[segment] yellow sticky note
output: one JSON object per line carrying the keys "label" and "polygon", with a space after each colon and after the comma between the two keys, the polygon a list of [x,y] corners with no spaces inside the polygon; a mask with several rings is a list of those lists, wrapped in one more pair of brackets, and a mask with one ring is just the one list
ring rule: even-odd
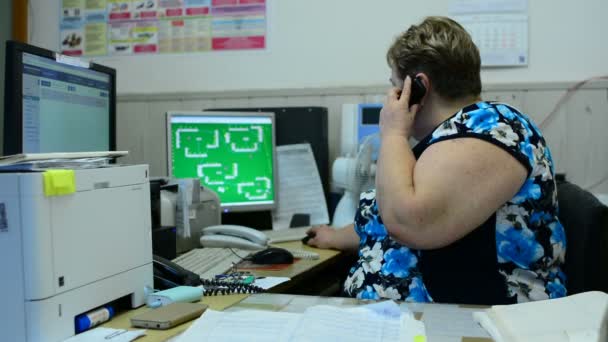
{"label": "yellow sticky note", "polygon": [[44,192],[45,196],[54,196],[65,195],[73,193],[76,191],[75,176],[74,170],[65,170],[48,170],[43,173]]}
{"label": "yellow sticky note", "polygon": [[415,342],[426,342],[426,337],[422,335],[416,335],[413,340]]}

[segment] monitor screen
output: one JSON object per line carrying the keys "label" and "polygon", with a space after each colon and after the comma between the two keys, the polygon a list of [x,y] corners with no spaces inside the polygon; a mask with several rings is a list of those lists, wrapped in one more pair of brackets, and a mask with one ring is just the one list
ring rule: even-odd
{"label": "monitor screen", "polygon": [[182,112],[167,112],[168,175],[177,178],[199,178],[202,184],[215,191],[220,199],[223,211],[249,211],[273,209],[276,205],[276,174],[274,119],[274,113],[203,112],[186,113]]}
{"label": "monitor screen", "polygon": [[58,152],[106,151],[115,150],[115,70],[71,59],[67,62],[50,51],[11,41],[7,46],[7,65],[4,149],[5,154]]}
{"label": "monitor screen", "polygon": [[379,132],[379,124],[380,112],[382,108],[381,104],[370,103],[372,104],[358,104],[357,141],[358,145],[362,144],[366,137],[372,134]]}

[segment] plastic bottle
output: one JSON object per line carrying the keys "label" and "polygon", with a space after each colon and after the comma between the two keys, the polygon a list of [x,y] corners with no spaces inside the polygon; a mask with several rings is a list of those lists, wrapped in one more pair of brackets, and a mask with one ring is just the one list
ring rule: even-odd
{"label": "plastic bottle", "polygon": [[86,313],[81,314],[75,317],[75,333],[77,334],[87,330],[111,319],[115,314],[114,310],[111,306],[107,305],[100,308],[91,311]]}

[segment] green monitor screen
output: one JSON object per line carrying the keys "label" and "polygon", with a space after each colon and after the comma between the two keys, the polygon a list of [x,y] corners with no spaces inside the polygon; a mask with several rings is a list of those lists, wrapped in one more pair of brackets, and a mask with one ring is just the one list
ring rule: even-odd
{"label": "green monitor screen", "polygon": [[175,178],[200,178],[201,184],[216,192],[220,200],[223,211],[248,211],[273,209],[276,205],[276,177],[274,113],[198,112],[167,112],[168,175]]}

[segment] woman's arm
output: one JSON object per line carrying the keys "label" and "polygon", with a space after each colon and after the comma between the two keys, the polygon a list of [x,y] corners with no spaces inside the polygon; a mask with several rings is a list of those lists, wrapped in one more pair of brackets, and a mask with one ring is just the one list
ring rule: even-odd
{"label": "woman's arm", "polygon": [[507,152],[492,144],[476,138],[460,138],[436,143],[430,146],[416,162],[406,138],[400,139],[391,137],[382,142],[376,178],[378,208],[387,230],[392,237],[410,247],[421,249],[432,249],[445,246],[463,237],[480,225],[516,194],[526,179],[527,171],[523,165]]}
{"label": "woman's arm", "polygon": [[519,191],[527,176],[527,170],[520,162],[504,150],[488,142],[475,138],[459,138],[436,143],[427,148],[416,161],[408,142],[419,105],[409,106],[411,82],[409,76],[405,78],[403,92],[396,88],[390,90],[380,116],[381,143],[376,176],[376,199],[383,222],[390,236],[409,247],[420,249],[431,249],[443,247],[456,241],[472,231],[495,213],[497,209],[509,200]]}
{"label": "woman's arm", "polygon": [[307,233],[313,236],[308,240],[307,244],[318,248],[329,249],[333,249],[345,251],[356,251],[358,248],[360,239],[354,229],[354,224],[350,224],[341,228],[335,229],[326,225],[313,227]]}

